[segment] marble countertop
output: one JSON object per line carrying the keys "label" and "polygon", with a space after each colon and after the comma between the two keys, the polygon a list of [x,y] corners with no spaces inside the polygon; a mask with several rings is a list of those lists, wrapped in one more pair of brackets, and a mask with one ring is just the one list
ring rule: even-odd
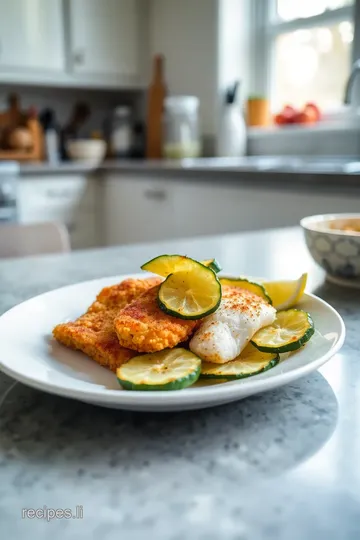
{"label": "marble countertop", "polygon": [[303,158],[294,156],[248,156],[241,158],[209,158],[174,160],[107,160],[98,165],[79,162],[63,162],[58,164],[40,163],[25,163],[20,165],[20,173],[22,177],[37,175],[72,174],[76,173],[93,174],[98,174],[106,172],[117,172],[149,175],[154,174],[178,176],[193,176],[206,175],[212,177],[221,174],[228,178],[261,178],[267,181],[275,177],[288,181],[289,174],[294,181],[330,184],[339,184],[339,178],[350,185],[360,186],[358,178],[360,171],[360,159],[355,156],[342,157],[336,156]]}
{"label": "marble countertop", "polygon": [[[320,370],[288,386],[232,404],[202,411],[162,414],[134,413],[95,407],[43,393],[14,382],[4,375],[0,374],[0,528],[2,537],[11,539],[66,540],[89,538],[105,540],[153,538],[157,540],[306,540],[360,539],[360,374],[359,347],[360,291],[341,288],[325,283],[323,273],[314,266],[307,253],[300,229],[270,231],[111,248],[19,260],[0,261],[0,314],[25,299],[60,286],[97,277],[137,271],[143,261],[162,252],[178,252],[201,258],[216,256],[228,272],[267,276],[271,278],[291,278],[306,270],[310,272],[309,288],[339,311],[345,321],[348,334],[343,349]],[[83,519],[22,519],[22,508],[38,509],[46,506],[53,509],[83,507]]]}

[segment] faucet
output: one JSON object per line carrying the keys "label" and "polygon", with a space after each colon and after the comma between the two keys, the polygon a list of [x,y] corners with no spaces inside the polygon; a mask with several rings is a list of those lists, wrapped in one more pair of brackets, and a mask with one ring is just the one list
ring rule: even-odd
{"label": "faucet", "polygon": [[348,105],[351,104],[351,94],[352,90],[355,80],[360,72],[360,59],[357,59],[353,65],[351,73],[347,82],[344,99],[344,104]]}

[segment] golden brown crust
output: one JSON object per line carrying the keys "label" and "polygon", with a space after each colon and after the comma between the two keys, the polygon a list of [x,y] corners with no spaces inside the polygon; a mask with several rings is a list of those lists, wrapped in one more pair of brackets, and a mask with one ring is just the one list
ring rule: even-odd
{"label": "golden brown crust", "polygon": [[115,319],[114,324],[119,341],[122,346],[141,352],[153,352],[162,350],[166,348],[172,348],[188,339],[198,324],[197,321],[184,320],[176,318],[166,314],[159,308],[157,300],[158,290],[158,286],[150,289],[120,311]]}
{"label": "golden brown crust", "polygon": [[87,312],[75,321],[57,325],[53,331],[54,338],[64,345],[72,349],[79,350],[83,352],[101,365],[114,371],[125,362],[137,354],[137,353],[121,346],[114,329],[114,320],[120,309],[147,290],[160,282],[160,278],[141,279],[128,279],[119,284],[104,288],[98,295],[96,300],[89,308]]}
{"label": "golden brown crust", "polygon": [[159,284],[162,280],[162,278],[154,277],[153,278],[141,279],[136,279],[130,278],[118,284],[103,288],[97,296],[95,302],[88,308],[88,312],[96,311],[100,311],[104,309],[116,309],[120,310],[150,288]]}

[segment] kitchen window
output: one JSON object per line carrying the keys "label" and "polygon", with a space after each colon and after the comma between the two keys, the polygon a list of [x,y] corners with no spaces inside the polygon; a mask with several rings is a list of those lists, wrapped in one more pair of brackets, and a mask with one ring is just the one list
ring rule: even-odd
{"label": "kitchen window", "polygon": [[343,101],[345,86],[350,72],[353,55],[355,0],[255,0],[252,7],[256,30],[254,34],[254,69],[252,85],[256,93],[263,93],[270,97],[272,111],[280,110],[287,102],[299,108],[309,101],[317,103],[322,110],[333,110],[340,107]]}

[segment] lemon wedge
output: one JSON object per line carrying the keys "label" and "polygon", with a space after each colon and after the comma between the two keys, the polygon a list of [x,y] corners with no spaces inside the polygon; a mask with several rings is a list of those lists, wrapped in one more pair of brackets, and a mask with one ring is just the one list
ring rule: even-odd
{"label": "lemon wedge", "polygon": [[307,281],[308,273],[304,273],[299,279],[290,281],[274,281],[261,283],[272,300],[273,306],[278,310],[283,310],[291,308],[297,304],[303,296]]}

